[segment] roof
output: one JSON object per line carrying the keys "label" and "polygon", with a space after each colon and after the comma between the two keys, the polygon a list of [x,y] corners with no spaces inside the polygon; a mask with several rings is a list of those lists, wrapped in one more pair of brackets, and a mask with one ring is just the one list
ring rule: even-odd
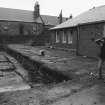
{"label": "roof", "polygon": [[[6,8],[0,7],[0,20],[15,21],[31,22],[36,22],[40,23],[44,22],[46,26],[47,25],[58,25],[59,23],[58,17],[56,16],[54,16],[42,15],[35,20],[34,21],[34,17],[33,13],[34,15],[33,11],[25,10],[16,9]],[[63,18],[63,22],[66,21],[66,18]]]}
{"label": "roof", "polygon": [[77,16],[73,18],[68,20],[65,22],[61,24],[56,26],[56,27],[50,29],[52,30],[59,29],[63,28],[74,27],[80,24],[83,24],[96,22],[105,21],[105,4],[104,6],[96,7],[93,8]]}
{"label": "roof", "polygon": [[[58,25],[59,23],[59,18],[56,16],[43,15],[42,14],[40,18],[39,16],[36,20],[36,22],[42,23],[42,21],[43,21],[45,25]],[[67,19],[68,18],[63,18],[63,22],[65,22]]]}
{"label": "roof", "polygon": [[34,22],[33,11],[23,10],[18,9],[4,8],[0,7],[0,20],[14,21],[18,21],[29,22]]}

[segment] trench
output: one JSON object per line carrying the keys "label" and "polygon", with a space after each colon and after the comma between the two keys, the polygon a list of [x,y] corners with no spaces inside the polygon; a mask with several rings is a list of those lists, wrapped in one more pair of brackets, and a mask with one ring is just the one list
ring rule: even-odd
{"label": "trench", "polygon": [[71,78],[66,76],[63,74],[55,70],[52,70],[45,66],[43,66],[43,64],[39,61],[35,61],[34,59],[34,61],[29,58],[29,57],[24,55],[24,56],[21,54],[8,48],[7,47],[6,51],[9,55],[15,58],[28,73],[28,79],[29,79],[28,81],[32,84],[39,83],[48,84],[55,83],[59,83],[65,81],[71,80]]}

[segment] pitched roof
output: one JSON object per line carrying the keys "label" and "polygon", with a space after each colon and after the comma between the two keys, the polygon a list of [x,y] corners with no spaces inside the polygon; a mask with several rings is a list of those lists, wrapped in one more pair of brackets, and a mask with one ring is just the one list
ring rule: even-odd
{"label": "pitched roof", "polygon": [[56,26],[57,27],[51,28],[52,30],[57,29],[66,28],[70,27],[74,27],[80,24],[83,24],[96,22],[105,21],[105,4],[104,6],[96,7],[93,8],[79,15],[74,18],[70,19],[65,22],[61,24]]}
{"label": "pitched roof", "polygon": [[[42,23],[42,21],[43,21],[45,25],[58,25],[59,23],[59,18],[56,16],[43,15],[42,14],[40,18],[39,16],[36,20],[36,22]],[[67,19],[68,18],[63,18],[63,22],[65,22]]]}
{"label": "pitched roof", "polygon": [[[31,22],[36,22],[40,23],[44,22],[46,26],[47,25],[58,25],[59,21],[57,16],[51,16],[45,15],[41,15],[41,17],[39,17],[35,20],[34,21],[34,17],[33,13],[34,15],[33,11],[26,10],[14,9],[8,8],[4,8],[0,7],[0,20],[15,21]],[[66,21],[66,18],[63,18],[63,22]]]}
{"label": "pitched roof", "polygon": [[0,7],[0,20],[14,21],[18,21],[29,22],[34,22],[33,11],[24,10],[16,9],[4,8]]}

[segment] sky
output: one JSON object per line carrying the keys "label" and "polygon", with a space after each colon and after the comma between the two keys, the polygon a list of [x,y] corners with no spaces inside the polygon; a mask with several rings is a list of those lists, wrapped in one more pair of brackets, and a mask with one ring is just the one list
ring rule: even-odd
{"label": "sky", "polygon": [[[40,12],[42,15],[46,15],[59,16],[59,15],[62,8],[62,15],[65,17],[69,17],[72,13],[73,17],[74,17],[80,14],[81,13],[86,11],[94,7],[101,6],[101,5],[105,5],[105,0],[37,0],[39,2],[40,8]],[[30,10],[34,10],[34,7],[36,0],[4,0],[0,0],[0,7],[12,8],[19,9]]]}

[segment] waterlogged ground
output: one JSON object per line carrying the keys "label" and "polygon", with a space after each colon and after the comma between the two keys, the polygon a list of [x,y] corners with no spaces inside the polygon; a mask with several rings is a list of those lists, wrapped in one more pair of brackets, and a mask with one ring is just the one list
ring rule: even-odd
{"label": "waterlogged ground", "polygon": [[0,93],[3,92],[9,91],[13,91],[20,90],[28,89],[31,87],[26,83],[25,82],[21,77],[22,76],[20,76],[16,73],[21,70],[23,72],[25,73],[23,74],[26,74],[24,70],[16,60],[11,57],[14,61],[12,63],[11,60],[9,58],[10,56],[5,53],[6,52],[1,52],[0,55]]}
{"label": "waterlogged ground", "polygon": [[[8,75],[7,78],[5,73],[5,77],[1,78],[0,80],[4,82],[0,82],[0,86],[12,86],[13,84],[18,87],[23,87],[21,86],[24,85],[23,88],[26,86],[27,89],[23,90],[25,89],[20,90],[19,88],[17,90],[11,89],[11,91],[1,92],[0,95],[0,105],[105,105],[105,85],[104,80],[98,80],[98,72],[96,64],[97,64],[97,60],[90,59],[81,57],[77,57],[74,52],[61,51],[53,49],[46,49],[46,56],[51,57],[52,57],[52,61],[57,63],[58,62],[62,63],[64,65],[70,69],[67,70],[71,70],[69,74],[72,73],[72,74],[73,80],[65,81],[64,81],[61,83],[56,84],[56,83],[46,85],[42,83],[38,84],[34,84],[34,86],[35,87],[31,88],[23,81],[21,77],[16,74],[11,72],[11,75]],[[18,71],[21,71],[23,75],[24,74],[26,73],[22,71],[22,69],[19,65],[18,67]],[[18,64],[14,59],[14,61],[17,66]],[[103,72],[104,70],[105,66],[104,68],[103,66]],[[41,48],[36,48],[39,49]],[[76,76],[77,74],[77,78]]]}

